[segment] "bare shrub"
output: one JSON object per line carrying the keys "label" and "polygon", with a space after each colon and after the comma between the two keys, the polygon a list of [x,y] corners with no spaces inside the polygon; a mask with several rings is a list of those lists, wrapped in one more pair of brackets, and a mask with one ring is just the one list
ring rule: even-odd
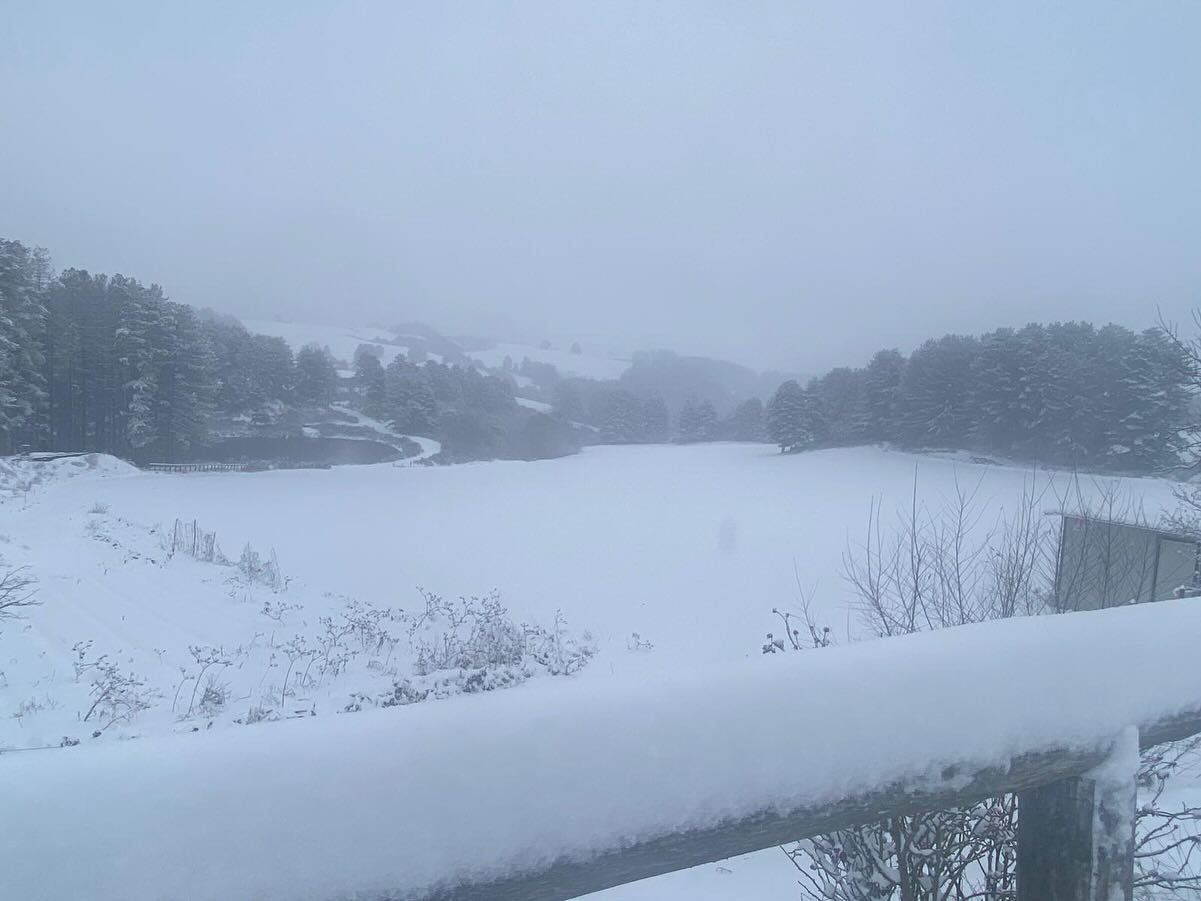
{"label": "bare shrub", "polygon": [[[512,621],[497,591],[482,597],[460,598],[453,602],[419,588],[425,608],[414,616],[396,616],[407,625],[407,634],[416,652],[412,676],[395,680],[387,693],[355,693],[345,709],[352,712],[370,706],[391,707],[461,694],[491,691],[517,685],[541,673],[553,676],[571,675],[584,667],[595,653],[595,644],[587,632],[577,637],[571,634],[561,613],[557,613],[551,629]],[[363,622],[364,608],[358,608],[348,622]],[[377,624],[372,626],[375,636],[380,634]],[[373,613],[368,622],[376,622]]]}
{"label": "bare shrub", "polygon": [[249,584],[263,584],[275,593],[285,591],[288,582],[283,576],[274,550],[270,551],[269,555],[263,556],[248,543],[244,548],[236,566],[239,571]]}
{"label": "bare shrub", "polygon": [[426,608],[410,620],[409,633],[417,652],[414,669],[420,676],[446,669],[476,669],[489,666],[514,665],[520,662],[526,650],[524,630],[508,618],[506,609],[495,591],[484,597],[460,598],[456,601],[447,601],[440,596],[419,588]]}
{"label": "bare shrub", "polygon": [[278,623],[282,623],[285,616],[289,613],[303,609],[303,605],[299,604],[290,604],[279,601],[273,602],[269,599],[266,599],[260,612],[268,618],[273,620]]}
{"label": "bare shrub", "polygon": [[272,722],[280,719],[279,714],[272,708],[262,705],[253,705],[248,710],[247,714],[243,717],[234,720],[235,723],[242,725],[252,725],[261,722]]}
{"label": "bare shrub", "polygon": [[[882,528],[879,505],[871,506],[864,543],[847,548],[843,574],[856,591],[859,620],[872,636],[891,636],[1001,618],[1052,612],[1054,530],[1041,512],[1049,491],[1030,478],[1017,505],[986,523],[978,497],[979,483],[967,490],[958,485],[944,508],[933,512],[918,502],[916,482],[909,508],[900,514],[893,529]],[[1008,795],[964,808],[889,819],[869,826],[835,832],[783,848],[799,873],[802,894],[813,901],[957,901],[1011,898],[1016,896],[1016,796]],[[1196,893],[1201,884],[1194,872],[1193,859],[1201,842],[1201,810],[1186,806],[1170,811],[1158,808],[1165,784],[1199,743],[1146,752],[1139,777],[1143,793],[1152,799],[1139,807],[1136,883],[1142,896]],[[764,654],[826,648],[831,632],[816,621],[804,591],[796,612],[773,611],[784,627],[782,638],[769,633]],[[1140,511],[1112,484],[1094,484],[1089,492],[1075,479],[1070,488],[1054,497],[1063,511],[1072,507],[1098,517],[1137,517]]]}
{"label": "bare shrub", "polygon": [[36,598],[36,582],[26,566],[6,570],[0,578],[0,620],[21,618],[27,609],[41,604]]}
{"label": "bare shrub", "polygon": [[229,683],[220,679],[218,673],[210,672],[205,679],[203,689],[196,706],[197,710],[207,716],[216,715],[225,709],[230,698],[231,690]]}
{"label": "bare shrub", "polygon": [[218,563],[227,562],[218,545],[216,531],[207,531],[200,527],[196,520],[188,521],[176,519],[170,532],[162,537],[161,544],[171,557],[182,554],[203,562]]}
{"label": "bare shrub", "polygon": [[117,723],[129,724],[136,718],[137,714],[151,706],[156,693],[147,687],[145,681],[131,672],[123,672],[118,664],[105,655],[90,664],[95,673],[90,693],[94,700],[82,719],[86,723],[95,716],[98,726],[97,735]]}
{"label": "bare shrub", "polygon": [[1197,859],[1201,851],[1201,810],[1182,801],[1178,806],[1167,806],[1164,797],[1170,779],[1183,769],[1196,767],[1201,747],[1201,737],[1161,746],[1143,752],[1138,779],[1142,797],[1137,814],[1135,893],[1141,899],[1171,896],[1201,897],[1201,875],[1198,871]]}
{"label": "bare shrub", "polygon": [[[202,681],[209,672],[214,666],[221,670],[231,665],[233,660],[221,648],[199,645],[190,645],[189,650],[197,670],[194,675],[185,668],[181,668],[182,679],[176,689],[172,707],[173,713],[177,708],[180,692],[184,685],[190,682],[192,689],[184,716],[191,716],[197,708],[197,696],[200,691]],[[200,708],[206,708],[203,694],[200,700]],[[206,682],[206,688],[210,683]]]}
{"label": "bare shrub", "polygon": [[293,672],[301,662],[312,659],[317,653],[309,647],[306,639],[300,635],[296,635],[281,646],[281,650],[288,662],[280,692],[280,708],[285,707],[289,687],[289,683]]}

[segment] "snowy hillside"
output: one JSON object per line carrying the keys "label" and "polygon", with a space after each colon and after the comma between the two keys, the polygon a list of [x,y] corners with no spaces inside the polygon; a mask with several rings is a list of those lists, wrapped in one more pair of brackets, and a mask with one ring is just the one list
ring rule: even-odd
{"label": "snowy hillside", "polygon": [[[0,472],[0,558],[33,579],[39,606],[24,609],[25,619],[0,620],[0,750],[22,748],[29,754],[72,754],[122,738],[227,729],[276,729],[271,719],[336,716],[526,683],[586,686],[615,676],[640,679],[651,691],[683,666],[725,665],[759,654],[765,634],[777,626],[770,610],[796,603],[798,579],[813,595],[817,614],[841,635],[858,630],[839,563],[848,541],[859,541],[874,503],[888,516],[909,504],[916,474],[920,499],[936,508],[961,485],[976,486],[986,518],[1015,505],[1030,477],[1029,471],[859,448],[783,457],[760,445],[701,445],[686,447],[603,447],[555,461],[434,467],[379,465],[318,470],[186,475],[147,474],[100,456],[10,464]],[[788,897],[793,878],[782,855],[707,867],[674,878],[693,898]],[[1147,479],[1124,482],[1153,512],[1173,503],[1168,483]],[[504,665],[488,668],[488,685],[470,683],[459,660],[494,657],[499,646]],[[615,899],[666,897],[636,886],[608,893]],[[500,643],[481,648],[468,637],[480,625]]]}
{"label": "snowy hillside", "polygon": [[[361,344],[372,344],[381,347],[380,359],[385,366],[398,354],[407,353],[414,342],[387,329],[370,327],[354,328],[308,323],[253,319],[243,319],[243,324],[250,332],[283,338],[295,352],[306,345],[314,343],[328,348],[335,358],[348,364],[353,360],[355,351]],[[430,355],[431,359],[439,360],[437,355]]]}
{"label": "snowy hillside", "polygon": [[[376,327],[348,327],[264,319],[242,319],[243,325],[251,332],[283,338],[295,352],[311,342],[329,348],[334,357],[347,363],[352,360],[356,349],[362,344],[374,344],[381,348],[380,359],[385,366],[399,354],[405,354],[414,348],[424,349],[426,358],[438,362],[451,362],[444,355],[428,349],[429,340],[425,336]],[[575,354],[566,349],[544,349],[538,346],[513,343],[494,343],[485,348],[465,351],[460,361],[473,360],[486,369],[501,370],[507,356],[519,368],[524,359],[555,366],[561,375],[605,380],[618,379],[630,364],[629,360],[590,350]],[[448,339],[439,337],[439,346],[446,345],[451,353],[458,354]],[[530,383],[518,376],[519,385]]]}
{"label": "snowy hillside", "polygon": [[591,351],[575,354],[567,350],[542,348],[537,346],[512,343],[497,343],[483,350],[468,351],[468,355],[490,369],[500,369],[508,356],[517,367],[527,358],[534,362],[552,365],[564,376],[572,376],[602,380],[618,379],[629,366],[631,361]]}

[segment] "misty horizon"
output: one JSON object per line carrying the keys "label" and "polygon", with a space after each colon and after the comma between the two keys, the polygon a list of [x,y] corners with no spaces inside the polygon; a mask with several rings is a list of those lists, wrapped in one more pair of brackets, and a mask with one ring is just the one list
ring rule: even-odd
{"label": "misty horizon", "polygon": [[0,72],[11,89],[0,119],[10,140],[0,182],[0,234],[49,248],[57,264],[157,281],[174,300],[243,317],[343,324],[423,321],[448,334],[582,343],[621,353],[661,347],[771,369],[816,373],[838,365],[861,365],[880,347],[910,351],[928,337],[1059,320],[1112,321],[1137,329],[1188,316],[1201,281],[1201,176],[1194,160],[1201,133],[1201,65],[1192,45],[1201,10],[1180,5],[1145,13],[1121,4],[1073,5],[1035,14],[1032,5],[850,9],[758,4],[564,6],[540,3],[466,10],[373,6],[352,12],[278,4],[224,12],[135,5],[125,16],[86,5],[10,10],[0,40]]}

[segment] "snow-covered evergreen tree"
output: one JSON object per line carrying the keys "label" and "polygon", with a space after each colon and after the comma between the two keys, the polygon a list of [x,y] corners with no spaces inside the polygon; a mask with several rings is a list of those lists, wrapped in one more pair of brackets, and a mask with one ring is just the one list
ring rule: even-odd
{"label": "snow-covered evergreen tree", "polygon": [[876,442],[895,439],[900,389],[906,360],[895,348],[877,352],[864,370],[863,385],[863,401],[859,411],[861,419],[856,430],[865,441]]}
{"label": "snow-covered evergreen tree", "polygon": [[684,404],[680,411],[677,434],[679,442],[686,443],[709,441],[716,437],[717,423],[717,414],[712,402],[691,397]]}
{"label": "snow-covered evergreen tree", "polygon": [[[370,353],[356,353],[355,362],[355,377],[361,408],[366,415],[378,419],[385,416],[386,400],[386,380],[385,371],[377,355]],[[430,392],[432,398],[432,388]]]}
{"label": "snow-covered evergreen tree", "polygon": [[756,442],[764,441],[767,437],[764,406],[760,398],[751,398],[737,405],[732,412],[718,424],[718,436],[726,440]]}
{"label": "snow-covered evergreen tree", "polygon": [[640,442],[643,431],[643,423],[644,409],[642,403],[631,393],[623,389],[618,389],[610,396],[601,430],[601,436],[606,443],[623,444]]}
{"label": "snow-covered evergreen tree", "polygon": [[411,434],[429,436],[435,434],[438,417],[438,403],[425,368],[414,366],[398,357],[390,364],[385,373],[385,398],[384,405],[386,416],[394,427],[399,431]]}
{"label": "snow-covered evergreen tree", "polygon": [[43,351],[47,316],[43,295],[49,272],[49,263],[44,251],[32,250],[17,242],[0,239],[0,447],[10,451],[22,446],[38,444],[45,439],[47,432],[46,412],[48,398],[44,375],[45,360]]}
{"label": "snow-covered evergreen tree", "polygon": [[337,370],[328,348],[315,344],[307,344],[299,350],[296,357],[296,376],[295,395],[298,402],[318,406],[326,406],[333,402],[337,384]]}
{"label": "snow-covered evergreen tree", "polygon": [[915,447],[961,448],[968,445],[973,423],[973,414],[968,395],[971,364],[978,352],[978,344],[975,339],[952,335],[933,341],[927,341],[909,358],[901,386],[899,437],[905,444]]}
{"label": "snow-covered evergreen tree", "polygon": [[801,449],[809,444],[811,440],[806,421],[808,404],[804,391],[796,380],[789,380],[780,385],[767,408],[767,432],[772,441],[778,445],[782,453],[790,453]]}
{"label": "snow-covered evergreen tree", "polygon": [[668,441],[670,436],[670,414],[665,400],[660,396],[656,396],[642,400],[642,413],[639,440],[649,443],[663,443]]}

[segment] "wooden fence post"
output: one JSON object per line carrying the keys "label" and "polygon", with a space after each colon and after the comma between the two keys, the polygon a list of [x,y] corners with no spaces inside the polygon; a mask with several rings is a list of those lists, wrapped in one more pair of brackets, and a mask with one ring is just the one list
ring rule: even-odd
{"label": "wooden fence post", "polygon": [[1018,794],[1017,901],[1133,901],[1134,829],[1137,790],[1136,781],[1139,762],[1137,730],[1130,729],[1119,739],[1106,762],[1079,777],[1063,780]]}

